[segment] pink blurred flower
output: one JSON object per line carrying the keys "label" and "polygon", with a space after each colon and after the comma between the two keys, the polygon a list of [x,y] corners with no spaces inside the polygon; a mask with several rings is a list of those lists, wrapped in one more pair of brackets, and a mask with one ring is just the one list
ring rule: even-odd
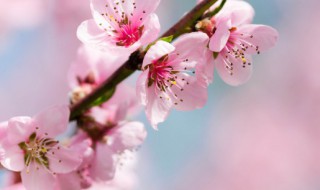
{"label": "pink blurred flower", "polygon": [[129,111],[136,106],[135,95],[134,91],[129,91],[124,88],[119,88],[111,99],[101,106],[90,109],[85,115],[83,123],[80,122],[81,128],[86,131],[96,139],[94,147],[95,152],[91,161],[89,172],[92,179],[97,182],[109,181],[114,178],[114,175],[116,171],[116,167],[121,159],[121,155],[128,151],[133,151],[141,145],[146,137],[147,133],[142,123],[133,121],[126,121],[127,115],[133,113]]}
{"label": "pink blurred flower", "polygon": [[79,152],[82,152],[82,158],[83,158],[82,162],[78,168],[76,170],[66,174],[58,174],[57,177],[58,183],[57,188],[60,190],[78,190],[85,189],[89,187],[90,187],[93,182],[90,175],[89,170],[91,166],[91,160],[93,159],[94,151],[92,147],[92,141],[85,133],[79,132],[71,139],[71,140],[69,144],[70,148]]}
{"label": "pink blurred flower", "polygon": [[68,75],[69,85],[72,90],[71,95],[71,100],[73,104],[78,101],[91,92],[95,87],[103,82],[121,65],[124,61],[129,57],[124,55],[120,57],[115,56],[110,53],[105,52],[86,46],[81,46],[78,50],[78,55],[76,59],[71,66],[69,70]]}
{"label": "pink blurred flower", "polygon": [[[37,190],[38,189],[53,189],[54,187],[56,174],[61,173],[67,173],[77,168],[81,162],[80,153],[61,146],[60,143],[52,138],[62,133],[66,130],[69,119],[69,108],[66,106],[56,106],[37,114],[34,118],[26,117],[14,117],[8,121],[7,135],[6,136],[2,143],[4,154],[1,163],[7,169],[14,171],[21,172],[22,182],[27,189]],[[53,184],[49,186],[48,184]]]}
{"label": "pink blurred flower", "polygon": [[136,175],[135,170],[137,159],[136,154],[134,153],[126,153],[125,158],[121,161],[122,165],[118,169],[113,180],[107,182],[101,183],[102,182],[94,183],[90,189],[91,190],[129,190],[136,189],[137,183],[138,185],[138,180]]}
{"label": "pink blurred flower", "polygon": [[109,0],[91,0],[91,4],[93,19],[85,21],[79,26],[77,34],[79,39],[84,43],[98,46],[101,48],[110,50],[120,54],[125,52],[130,53],[136,50],[141,46],[148,44],[155,40],[160,30],[160,24],[157,15],[153,13],[161,0],[151,0],[147,1],[141,0],[129,0],[116,2]]}
{"label": "pink blurred flower", "polygon": [[195,77],[193,74],[197,71],[197,66],[204,63],[203,57],[206,55],[203,49],[208,41],[206,35],[202,33],[193,33],[179,38],[172,46],[170,43],[159,41],[154,45],[150,49],[146,54],[143,63],[143,72],[137,82],[137,94],[142,104],[146,106],[145,110],[148,118],[154,128],[157,129],[157,124],[164,121],[168,115],[171,108],[185,111],[203,107],[207,100],[207,84],[202,84],[202,80],[197,79],[206,78],[205,73],[197,72]]}

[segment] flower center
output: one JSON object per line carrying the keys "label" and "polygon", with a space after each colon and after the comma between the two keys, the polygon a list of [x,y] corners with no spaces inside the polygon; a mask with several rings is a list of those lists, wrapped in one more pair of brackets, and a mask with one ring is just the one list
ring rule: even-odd
{"label": "flower center", "polygon": [[136,42],[141,38],[144,26],[139,27],[133,26],[130,22],[126,21],[124,21],[119,24],[119,28],[117,31],[113,31],[115,32],[115,36],[116,44],[119,46],[123,46],[128,47],[135,43]]}
{"label": "flower center", "polygon": [[49,138],[38,138],[36,134],[37,133],[32,133],[27,141],[19,143],[19,147],[23,150],[25,155],[24,159],[26,167],[30,166],[30,162],[35,162],[49,169],[49,163],[48,156],[47,156],[49,153],[54,155],[54,153],[53,149],[59,149],[61,148],[57,146],[59,142],[53,139]]}
{"label": "flower center", "polygon": [[148,87],[152,86],[155,83],[159,90],[165,92],[168,87],[176,84],[176,78],[177,78],[176,74],[180,72],[179,71],[175,71],[172,66],[168,65],[168,55],[166,55],[161,58],[146,66],[145,69],[148,69],[149,67],[148,80]]}

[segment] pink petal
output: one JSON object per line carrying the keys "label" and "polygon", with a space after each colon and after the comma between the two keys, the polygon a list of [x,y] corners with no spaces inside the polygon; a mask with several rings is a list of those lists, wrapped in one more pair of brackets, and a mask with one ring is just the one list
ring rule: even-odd
{"label": "pink petal", "polygon": [[97,143],[96,148],[96,152],[95,157],[92,164],[91,170],[91,174],[93,178],[97,181],[106,181],[110,180],[114,177],[116,166],[116,164],[113,151],[107,144]]}
{"label": "pink petal", "polygon": [[214,52],[220,52],[226,45],[228,41],[230,36],[230,32],[229,30],[231,27],[231,21],[228,17],[224,17],[218,20],[220,21],[217,23],[216,30],[214,34],[210,39],[209,45],[209,49]]}
{"label": "pink petal", "polygon": [[278,39],[279,34],[278,33],[274,28],[268,26],[262,25],[255,25],[251,24],[249,25],[244,25],[238,28],[239,29],[235,32],[240,35],[239,39],[240,38],[246,42],[253,45],[253,47],[252,48],[249,44],[247,51],[246,49],[246,53],[252,54],[257,53],[256,47],[257,45],[260,52],[265,51],[269,49],[274,46]]}
{"label": "pink petal", "polygon": [[[197,78],[183,73],[179,73],[181,74],[177,74],[177,80],[176,78],[177,85],[173,85],[171,88],[174,95],[175,94],[174,100],[173,104],[176,109],[184,111],[188,111],[203,107],[207,101],[207,88],[203,86],[198,84]],[[182,88],[183,90],[180,89]]]}
{"label": "pink petal", "polygon": [[[233,86],[237,86],[243,84],[248,81],[251,76],[252,72],[252,65],[250,66],[246,65],[245,69],[244,67],[243,69],[243,63],[241,59],[240,58],[236,59],[234,57],[230,56],[229,57],[230,60],[228,62],[225,58],[226,55],[229,55],[225,52],[224,52],[220,54],[216,60],[216,68],[221,78],[228,84]],[[252,64],[252,59],[249,55],[245,55],[247,62]],[[230,67],[230,62],[234,64],[233,65],[232,75],[231,76],[230,71],[226,66]]]}
{"label": "pink petal", "polygon": [[57,175],[57,179],[59,186],[59,190],[80,190],[82,189],[80,183],[79,174],[78,174],[75,172],[70,172],[72,173],[65,174],[61,174]]}
{"label": "pink petal", "polygon": [[7,134],[8,122],[1,122],[0,125],[0,143],[1,141]]}
{"label": "pink petal", "polygon": [[214,60],[212,52],[207,49],[204,56],[203,57],[204,61],[196,66],[196,74],[199,85],[205,86],[206,87],[211,83],[213,82],[214,74]]}
{"label": "pink petal", "polygon": [[123,121],[128,115],[131,116],[136,115],[139,110],[138,100],[136,96],[136,92],[134,88],[125,84],[120,84],[119,86],[118,84],[116,91],[110,100],[103,104],[102,107],[104,110],[108,111],[110,116],[109,118],[111,122],[118,123],[119,121]]}
{"label": "pink petal", "polygon": [[97,71],[94,66],[97,61],[97,56],[98,58],[97,52],[101,52],[98,50],[92,50],[94,49],[83,45],[78,48],[77,58],[71,66],[69,70],[68,75],[69,83],[71,88],[75,88],[79,86],[78,78],[84,79],[85,78],[91,73],[93,74],[95,78],[98,78],[98,74]]}
{"label": "pink petal", "polygon": [[136,94],[138,98],[138,101],[143,105],[147,105],[147,93],[146,95],[147,88],[147,84],[149,69],[148,69],[144,71],[140,74],[140,75],[137,80],[136,89]]}
{"label": "pink petal", "polygon": [[174,50],[179,54],[182,59],[189,59],[196,60],[201,63],[204,54],[205,54],[209,40],[209,36],[202,32],[193,32],[191,33],[185,34],[181,36],[175,41],[173,43],[176,49]]}
{"label": "pink petal", "polygon": [[52,172],[59,173],[68,173],[77,169],[80,164],[81,164],[82,160],[82,155],[80,155],[84,152],[78,152],[73,149],[68,149],[60,146],[60,148],[55,150],[54,151],[54,155],[51,155],[50,152],[48,156],[49,162],[49,167]]}
{"label": "pink petal", "polygon": [[137,81],[137,96],[141,103],[146,106],[145,111],[148,119],[151,123],[154,129],[157,129],[157,124],[164,121],[167,116],[168,116],[170,108],[171,108],[172,104],[171,102],[164,99],[161,99],[160,96],[165,97],[166,97],[166,95],[160,92],[160,94],[156,94],[156,90],[154,86],[152,86],[148,87],[147,80],[149,70],[148,69],[142,73],[139,77]]}
{"label": "pink petal", "polygon": [[55,106],[48,109],[38,114],[34,117],[34,120],[35,124],[38,128],[37,132],[42,135],[47,135],[50,137],[54,137],[61,134],[66,131],[67,127],[68,127],[70,111],[69,107],[65,105],[58,105],[60,106]]}
{"label": "pink petal", "polygon": [[29,117],[14,117],[16,118],[11,118],[8,122],[7,138],[10,143],[18,145],[19,143],[24,141],[27,140],[32,133],[35,132],[35,127],[31,118]]}
{"label": "pink petal", "polygon": [[166,55],[174,51],[175,49],[175,47],[169,43],[163,41],[159,41],[149,49],[144,58],[143,64],[142,67],[143,68],[147,65],[152,63],[152,62],[157,60]]}
{"label": "pink petal", "polygon": [[23,170],[25,166],[24,158],[24,154],[20,147],[16,145],[12,146],[7,146],[3,145],[4,151],[2,156],[3,156],[1,163],[3,166],[9,170],[18,172]]}
{"label": "pink petal", "polygon": [[227,1],[224,8],[223,9],[223,13],[220,14],[228,14],[231,19],[232,25],[232,27],[236,27],[241,25],[244,24],[248,24],[252,22],[253,18],[255,13],[253,8],[250,4],[245,1],[241,1],[231,0],[232,1]]}
{"label": "pink petal", "polygon": [[[96,21],[97,25],[98,25],[102,22],[107,22],[111,24],[114,23],[106,19],[109,19],[107,18],[111,17],[120,21],[122,18],[121,19],[122,14],[121,7],[122,9],[122,4],[120,0],[118,5],[112,0],[91,0],[91,10],[93,14],[93,16]],[[109,16],[109,17],[100,16],[102,15],[100,14],[105,14]],[[114,21],[115,25],[117,25],[116,21],[115,23]],[[116,29],[116,28],[117,27],[113,28]]]}
{"label": "pink petal", "polygon": [[135,6],[136,8],[133,13],[133,21],[138,22],[139,22],[140,18],[144,18],[155,11],[158,6],[160,2],[160,0],[151,0],[153,1],[147,0],[135,0]]}
{"label": "pink petal", "polygon": [[79,40],[86,44],[88,44],[98,46],[106,46],[111,44],[108,40],[105,31],[98,27],[98,26],[94,20],[92,18],[91,20],[87,20],[81,23],[78,28],[77,31],[77,36]]}
{"label": "pink petal", "polygon": [[127,122],[129,123],[124,123],[110,131],[110,135],[107,136],[111,138],[112,138],[112,144],[111,148],[116,152],[122,152],[125,150],[133,150],[142,144],[147,135],[147,133],[145,129],[143,124],[139,122]]}
{"label": "pink petal", "polygon": [[160,23],[157,15],[155,14],[151,14],[145,21],[143,24],[144,24],[144,29],[143,34],[141,37],[140,42],[141,40],[141,45],[146,45],[152,42],[157,39],[158,36],[160,31]]}
{"label": "pink petal", "polygon": [[157,125],[162,122],[166,119],[169,113],[172,106],[172,104],[171,100],[166,99],[167,95],[163,92],[154,92],[157,91],[155,86],[150,86],[152,87],[147,87],[147,102],[145,110],[147,118],[151,123],[152,127],[156,130],[158,130]]}
{"label": "pink petal", "polygon": [[30,165],[29,173],[27,173],[26,169],[21,172],[21,176],[23,185],[25,186],[26,190],[55,190],[56,186],[56,181],[54,176],[43,168],[43,166],[39,166],[36,164],[32,162]]}
{"label": "pink petal", "polygon": [[[192,33],[186,34],[179,37],[173,44],[176,48],[176,52],[178,52],[182,58],[182,59],[186,59],[191,60],[187,62],[179,63],[180,64],[179,68],[191,67],[191,64],[195,64],[196,68],[196,75],[199,82],[205,86],[209,86],[207,85],[212,82],[214,69],[213,66],[213,57],[212,52],[208,50],[207,46],[209,41],[209,37],[205,34],[201,32],[194,32]],[[194,62],[189,62],[192,60]]]}

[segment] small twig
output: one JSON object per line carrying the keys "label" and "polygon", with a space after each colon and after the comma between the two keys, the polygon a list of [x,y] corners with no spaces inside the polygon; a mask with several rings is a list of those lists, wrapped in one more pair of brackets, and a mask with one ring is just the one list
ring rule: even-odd
{"label": "small twig", "polygon": [[222,0],[222,1],[219,6],[214,9],[213,11],[207,13],[202,17],[204,18],[211,17],[215,15],[221,11],[221,10],[224,6],[227,0]]}

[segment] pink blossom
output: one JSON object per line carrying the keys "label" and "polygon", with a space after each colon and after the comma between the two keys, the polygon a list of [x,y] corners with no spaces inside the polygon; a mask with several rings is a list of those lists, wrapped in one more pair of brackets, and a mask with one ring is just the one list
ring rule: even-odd
{"label": "pink blossom", "polygon": [[160,30],[160,24],[157,15],[153,13],[161,0],[144,1],[146,0],[133,0],[119,1],[117,2],[109,0],[91,0],[91,6],[93,19],[85,21],[79,26],[77,34],[79,39],[84,43],[89,44],[113,51],[115,53],[130,53],[136,50],[141,46],[145,45],[155,40]]}
{"label": "pink blossom", "polygon": [[[90,187],[94,183],[108,182],[113,179],[118,165],[122,160],[123,155],[127,154],[127,151],[133,151],[142,144],[147,134],[142,123],[138,122],[122,122],[120,123],[106,123],[100,128],[95,128],[97,136],[95,136],[96,139],[93,145],[93,149],[89,148],[85,151],[83,163],[72,173],[59,175],[59,182],[61,190],[66,190],[71,189],[76,190]],[[84,139],[81,141],[87,141],[91,138],[81,131],[79,139]],[[94,134],[89,132],[90,136]],[[100,125],[97,123],[93,125]]]}
{"label": "pink blossom", "polygon": [[11,118],[8,122],[7,134],[2,143],[4,154],[1,163],[4,167],[12,171],[21,172],[22,181],[27,190],[31,189],[33,190],[54,189],[56,174],[70,172],[76,169],[81,162],[80,153],[69,149],[60,145],[59,141],[52,138],[62,133],[67,129],[67,125],[69,120],[69,108],[66,106],[56,106],[43,111],[32,118],[28,117],[17,117]]}
{"label": "pink blossom", "polygon": [[155,129],[157,129],[157,124],[164,121],[168,115],[171,108],[176,108],[174,109],[185,111],[203,107],[207,99],[207,85],[202,83],[202,78],[206,78],[204,73],[200,72],[194,75],[197,70],[197,66],[203,64],[206,51],[202,51],[208,41],[208,37],[204,34],[199,32],[184,36],[180,38],[172,45],[169,43],[163,41],[159,41],[154,45],[150,49],[146,54],[143,63],[143,72],[137,82],[137,94],[142,104],[146,106],[145,110],[148,118]]}
{"label": "pink blossom", "polygon": [[[141,145],[146,137],[147,133],[142,123],[133,121],[125,121],[126,116],[128,112],[128,101],[123,101],[122,103],[114,104],[109,104],[113,102],[111,101],[101,107],[97,107],[90,110],[89,115],[95,120],[95,124],[93,124],[100,133],[98,140],[95,145],[95,152],[93,160],[91,166],[90,171],[92,178],[96,181],[108,181],[114,178],[115,170],[117,165],[121,159],[121,155],[128,151],[133,151]],[[117,100],[117,95],[112,98]],[[131,96],[127,94],[129,98]]]}
{"label": "pink blossom", "polygon": [[215,16],[209,19],[201,21],[196,27],[208,34],[210,38],[209,47],[210,51],[214,52],[216,67],[219,74],[225,82],[231,85],[239,85],[245,83],[250,78],[252,71],[252,59],[251,55],[256,54],[260,54],[260,52],[265,51],[274,46],[278,37],[278,32],[270,26],[249,24],[252,21],[254,14],[253,8],[247,3],[243,1],[235,1],[228,1],[223,9]]}
{"label": "pink blossom", "polygon": [[118,168],[117,172],[114,178],[110,181],[102,183],[94,183],[90,189],[91,190],[130,190],[135,189],[138,183],[138,180],[135,171],[133,171],[137,168],[135,168],[137,160],[136,158],[136,154],[132,153],[126,153],[126,157],[127,158],[122,161],[122,166]]}
{"label": "pink blossom", "polygon": [[75,103],[91,92],[95,88],[110,76],[128,57],[124,55],[120,57],[115,56],[110,53],[101,51],[87,46],[81,46],[78,50],[78,55],[76,59],[71,66],[68,73],[68,77],[69,85],[72,90],[71,95],[71,99],[72,103]]}
{"label": "pink blossom", "polygon": [[58,189],[61,190],[81,190],[81,189],[90,187],[93,181],[91,178],[89,171],[91,163],[92,158],[93,160],[94,151],[92,148],[92,141],[86,134],[82,132],[78,132],[70,141],[70,148],[83,153],[82,156],[83,159],[81,164],[80,165],[76,170],[66,174],[61,174],[57,175],[58,185]]}

